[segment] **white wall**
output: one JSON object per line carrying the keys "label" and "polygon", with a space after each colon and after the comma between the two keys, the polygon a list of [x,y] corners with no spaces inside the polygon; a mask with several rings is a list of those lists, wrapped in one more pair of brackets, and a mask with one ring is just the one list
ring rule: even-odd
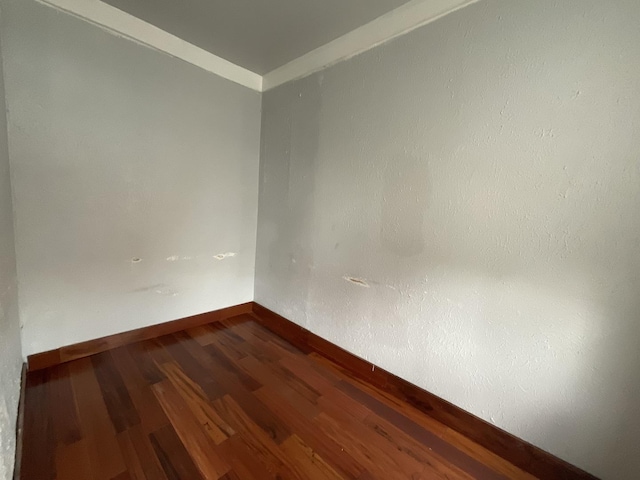
{"label": "white wall", "polygon": [[640,479],[640,376],[640,321],[640,134],[640,4],[636,0],[483,1],[350,60],[264,94],[255,300],[356,354],[605,479]]}
{"label": "white wall", "polygon": [[[15,455],[16,422],[20,388],[20,380],[22,360],[20,341],[20,326],[18,316],[18,304],[16,262],[14,244],[13,213],[10,180],[5,101],[2,62],[2,47],[0,44],[0,480],[12,479]],[[0,11],[0,22],[4,13]]]}
{"label": "white wall", "polygon": [[[24,355],[28,355],[64,345],[179,318],[252,300],[254,272],[260,125],[260,94],[201,70],[189,64],[108,33],[95,26],[30,0],[7,0],[2,31],[5,50],[5,66],[12,176],[15,199],[16,239]],[[235,253],[220,260],[215,255]]]}

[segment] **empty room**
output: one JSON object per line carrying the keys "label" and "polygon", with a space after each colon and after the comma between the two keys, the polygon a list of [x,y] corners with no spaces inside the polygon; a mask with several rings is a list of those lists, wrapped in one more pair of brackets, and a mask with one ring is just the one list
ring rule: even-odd
{"label": "empty room", "polygon": [[471,480],[640,480],[640,1],[627,0],[0,0],[0,480]]}

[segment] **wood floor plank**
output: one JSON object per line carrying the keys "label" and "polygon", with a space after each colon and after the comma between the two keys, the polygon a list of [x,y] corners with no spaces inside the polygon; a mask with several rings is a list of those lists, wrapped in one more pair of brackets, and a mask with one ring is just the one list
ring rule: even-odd
{"label": "wood floor plank", "polygon": [[158,363],[162,363],[167,360],[162,357],[165,352],[161,345],[159,344],[158,339],[152,339],[128,345],[125,347],[130,353],[143,377],[147,380],[148,383],[153,384],[162,381],[164,377],[157,367]]}
{"label": "wood floor plank", "polygon": [[367,417],[363,423],[388,443],[389,447],[404,453],[413,458],[423,465],[422,475],[446,478],[456,478],[470,480],[474,478],[497,478],[492,471],[489,476],[486,476],[484,471],[475,471],[471,472],[465,471],[454,463],[446,460],[434,452],[431,447],[423,448],[426,446],[421,444],[414,438],[407,435],[385,420],[373,414]]}
{"label": "wood floor plank", "polygon": [[270,469],[270,464],[263,464],[249,445],[252,442],[247,442],[240,433],[232,437],[219,446],[220,450],[230,463],[235,474],[244,480],[267,480],[276,479],[276,475],[278,475],[277,468]]}
{"label": "wood floor plank", "polygon": [[292,471],[288,460],[275,443],[273,434],[269,434],[255,422],[231,396],[227,395],[213,402],[222,417],[238,432],[242,433],[239,438],[245,444],[251,455],[255,456],[265,467],[270,474],[275,474],[276,478],[279,476],[286,478],[301,478],[296,475]]}
{"label": "wood floor plank", "polygon": [[257,379],[247,374],[242,368],[238,368],[239,364],[234,362],[215,344],[208,345],[205,349],[206,353],[212,358],[208,361],[212,361],[217,365],[225,369],[230,374],[236,377],[241,384],[249,391],[253,391],[261,387],[263,385]]}
{"label": "wood floor plank", "polygon": [[268,387],[264,387],[254,393],[258,398],[286,423],[288,427],[303,439],[305,443],[316,451],[336,470],[346,478],[359,478],[367,470],[356,461],[346,452],[342,446],[321,432],[313,423],[293,406],[280,396],[279,392],[274,391]]}
{"label": "wood floor plank", "polygon": [[202,389],[196,384],[175,364],[171,363],[167,363],[161,367],[168,379],[169,379],[199,422],[202,428],[216,445],[220,444],[236,433],[216,412]]}
{"label": "wood floor plank", "polygon": [[296,470],[303,478],[311,478],[319,480],[341,480],[344,478],[339,474],[318,454],[301,439],[295,434],[294,434],[279,446],[280,448],[294,466]]}
{"label": "wood floor plank", "polygon": [[125,464],[126,464],[128,473],[132,480],[145,480],[146,478],[142,465],[141,460],[134,446],[131,438],[129,435],[129,431],[124,431],[117,434],[117,439]]}
{"label": "wood floor plank", "polygon": [[112,358],[110,350],[88,357],[91,359],[96,377],[98,381],[106,407],[112,422],[117,432],[121,432],[128,428],[140,423],[140,418],[123,380],[122,379]]}
{"label": "wood floor plank", "polygon": [[304,379],[306,383],[312,387],[316,392],[325,392],[333,389],[333,387],[339,380],[338,378],[332,379],[317,370],[311,361],[301,362],[299,357],[295,357],[283,357],[279,362],[280,365],[287,370],[298,377]]}
{"label": "wood floor plank", "polygon": [[88,455],[87,445],[85,440],[80,440],[72,444],[59,444],[56,450],[56,466],[57,474],[56,478],[59,480],[82,480],[92,478],[92,473]]}
{"label": "wood floor plank", "polygon": [[220,477],[220,480],[243,480],[247,477],[244,477],[240,476],[233,471],[230,471],[222,477]]}
{"label": "wood floor plank", "polygon": [[[382,458],[389,463],[386,468],[394,467],[408,477],[425,478],[443,478],[468,479],[473,478],[455,466],[448,468],[441,464],[440,458],[433,454],[429,447],[423,447],[415,448],[416,442],[403,432],[397,429],[392,429],[381,419],[371,412],[365,419],[351,415],[349,409],[343,408],[344,403],[327,403],[324,407],[324,414],[345,427],[359,438],[366,438],[368,448],[377,453],[378,458]],[[491,471],[489,476],[483,476],[480,478],[496,478]],[[382,425],[388,429],[386,431]]]}
{"label": "wood floor plank", "polygon": [[110,350],[111,357],[120,375],[128,390],[133,390],[147,387],[151,384],[142,373],[139,367],[139,361],[135,360],[131,352],[133,350],[123,346],[112,350]]}
{"label": "wood floor plank", "polygon": [[48,375],[47,382],[49,403],[56,441],[65,445],[69,445],[79,441],[81,438],[81,432],[78,417],[76,404],[70,380],[68,365],[62,364],[48,369]]}
{"label": "wood floor plank", "polygon": [[166,480],[166,476],[156,453],[151,442],[150,437],[140,425],[129,429],[121,435],[126,434],[135,454],[146,479]]}
{"label": "wood floor plank", "polygon": [[93,477],[98,480],[103,479],[110,479],[125,471],[126,467],[117,442],[115,430],[108,413],[93,367],[91,360],[87,357],[69,363],[72,385],[77,404],[79,416],[83,437],[87,442],[87,451]]}
{"label": "wood floor plank", "polygon": [[[192,354],[179,339],[172,335],[168,335],[157,339],[164,348],[169,356],[164,359],[164,363],[176,362],[179,366],[206,394],[210,400],[222,397],[226,392],[212,371],[194,357],[197,351]],[[204,352],[199,352],[201,356]]]}
{"label": "wood floor plank", "polygon": [[198,420],[171,382],[167,380],[156,384],[153,388],[159,401],[179,438],[204,478],[218,478],[230,470],[228,463],[217,454],[215,444],[210,437],[206,434]]}
{"label": "wood floor plank", "polygon": [[239,361],[239,362],[247,371],[258,378],[262,379],[263,383],[277,390],[290,404],[295,405],[298,410],[304,415],[309,418],[315,417],[320,411],[317,405],[317,397],[314,397],[312,401],[300,394],[298,390],[293,386],[291,382],[284,380],[271,368],[274,364],[266,366],[254,357],[249,356]]}
{"label": "wood floor plank", "polygon": [[138,369],[138,365],[127,348],[120,347],[111,351],[113,361],[127,388],[134,406],[140,418],[140,423],[143,429],[147,434],[155,431],[169,423],[168,419],[159,404],[152,390],[152,384],[147,381],[140,370]]}
{"label": "wood floor plank", "polygon": [[194,480],[209,480],[201,474],[171,425],[167,425],[150,435],[150,440],[163,469],[168,480],[181,480],[185,479]]}
{"label": "wood floor plank", "polygon": [[214,326],[205,326],[211,331],[213,340],[212,344],[215,344],[217,348],[223,352],[229,358],[233,359],[234,361],[246,357],[246,353],[242,349],[241,344],[245,343],[242,338],[231,335],[229,331],[222,330],[219,325],[214,328]]}
{"label": "wood floor plank", "polygon": [[199,345],[204,346],[211,344],[215,339],[215,332],[205,326],[198,326],[185,331],[193,338],[197,341]]}
{"label": "wood floor plank", "polygon": [[[341,374],[341,380],[353,383],[358,389],[362,390],[394,410],[410,419],[430,432],[434,433],[445,441],[481,463],[510,479],[525,480],[534,480],[536,477],[522,470],[479,445],[458,432],[448,427],[431,417],[425,415],[414,407],[385,392],[380,390],[349,375]],[[323,359],[322,365],[330,366],[329,360]]]}
{"label": "wood floor plank", "polygon": [[343,449],[376,478],[386,478],[390,480],[400,480],[419,476],[423,467],[416,467],[409,472],[388,455],[376,446],[370,444],[367,438],[360,436],[357,430],[353,428],[353,424],[336,419],[323,412],[314,420],[315,426],[320,429],[323,434],[342,446]]}
{"label": "wood floor plank", "polygon": [[[224,392],[225,395],[230,395],[235,401],[239,403],[244,412],[259,426],[274,439],[277,443],[281,442],[291,434],[273,414],[270,410],[261,405],[260,403],[243,384],[239,379],[238,375],[228,371],[221,365],[217,363],[203,350],[198,350],[194,348],[194,355],[198,357],[198,361],[192,358],[197,365],[197,367],[188,362],[190,368],[197,372],[196,375],[200,376],[200,369],[207,371],[211,378],[215,378],[216,390]],[[188,344],[192,341],[191,346],[194,347],[195,342],[191,339],[182,339]],[[210,401],[216,398],[209,395]],[[239,366],[237,370],[242,370]]]}
{"label": "wood floor plank", "polygon": [[477,461],[433,433],[425,429],[400,413],[359,389],[351,383],[341,382],[339,388],[357,401],[368,406],[377,416],[386,420],[391,424],[428,448],[455,465],[474,476],[489,479],[505,479],[503,475],[493,470],[482,463]]}
{"label": "wood floor plank", "polygon": [[133,478],[130,473],[127,471],[126,471],[112,478],[111,480],[133,480],[134,476]]}
{"label": "wood floor plank", "polygon": [[26,382],[25,411],[24,428],[23,462],[21,466],[21,474],[23,479],[36,479],[51,480],[56,477],[55,452],[50,446],[55,444],[55,438],[54,427],[48,407],[49,403],[47,392],[48,371],[35,371],[27,373]]}
{"label": "wood floor plank", "polygon": [[256,333],[257,324],[251,320],[251,321],[241,323],[234,326],[234,331],[245,341],[242,343],[237,345],[238,348],[246,354],[255,357],[264,363],[276,362],[282,358],[282,353],[266,348],[265,347],[265,341],[258,335]]}
{"label": "wood floor plank", "polygon": [[534,480],[536,477],[524,471],[481,446],[461,434],[419,411],[411,405],[357,378],[329,360],[312,352],[308,357],[318,366],[324,367],[329,372],[338,379],[338,382],[347,382],[366,392],[392,409],[405,416],[441,438],[446,442],[455,446],[470,457],[484,464],[491,469],[507,478],[521,480]]}

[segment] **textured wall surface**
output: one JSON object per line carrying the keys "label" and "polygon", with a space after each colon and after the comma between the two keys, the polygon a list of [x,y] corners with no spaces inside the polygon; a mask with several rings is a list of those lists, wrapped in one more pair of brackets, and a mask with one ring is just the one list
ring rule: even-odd
{"label": "textured wall surface", "polygon": [[111,35],[97,27],[29,0],[7,0],[3,31],[11,161],[15,202],[18,275],[21,286],[20,304],[25,356],[64,345],[220,308],[252,300],[254,272],[260,129],[260,94],[122,38]]}
{"label": "textured wall surface", "polygon": [[15,430],[20,387],[20,379],[22,360],[20,341],[20,327],[18,315],[17,279],[14,240],[12,201],[10,182],[5,100],[2,66],[2,49],[0,44],[0,480],[8,480],[12,478],[15,453]]}
{"label": "textured wall surface", "polygon": [[607,479],[640,479],[640,376],[639,322],[640,298],[640,4],[636,0],[486,1],[462,10],[346,62],[264,93],[256,286],[256,300],[310,330],[538,446]]}

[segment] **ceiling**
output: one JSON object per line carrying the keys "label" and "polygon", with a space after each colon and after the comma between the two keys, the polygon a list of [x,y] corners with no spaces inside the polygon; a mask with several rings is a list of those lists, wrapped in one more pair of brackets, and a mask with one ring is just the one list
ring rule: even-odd
{"label": "ceiling", "polygon": [[102,1],[216,55],[261,75],[269,72],[343,35],[410,1],[408,0],[104,0]]}

